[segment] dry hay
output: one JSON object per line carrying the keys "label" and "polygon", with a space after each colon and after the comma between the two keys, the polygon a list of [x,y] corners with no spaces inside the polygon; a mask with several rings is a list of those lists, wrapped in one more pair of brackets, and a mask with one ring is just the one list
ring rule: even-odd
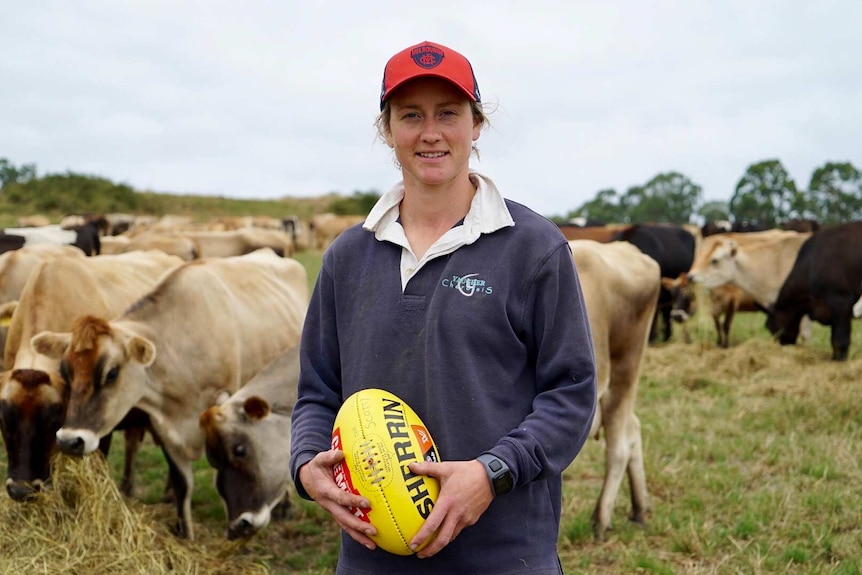
{"label": "dry hay", "polygon": [[103,457],[70,458],[58,456],[52,473],[54,489],[37,495],[34,501],[26,503],[15,502],[4,496],[0,500],[0,574],[63,573],[88,575],[96,573],[140,573],[225,574],[266,573],[264,566],[251,564],[250,559],[234,556],[239,546],[225,541],[207,544],[180,540],[170,533],[163,519],[156,519],[150,507],[135,503],[127,504],[110,475]]}
{"label": "dry hay", "polygon": [[712,384],[733,385],[742,396],[760,396],[771,395],[800,396],[819,395],[830,389],[837,391],[850,382],[862,380],[862,362],[855,360],[836,362],[831,360],[831,350],[819,349],[810,345],[795,345],[783,346],[767,338],[752,338],[724,349],[702,342],[693,344],[673,343],[650,347],[645,355],[641,373],[658,381],[678,381],[687,388],[694,389]]}

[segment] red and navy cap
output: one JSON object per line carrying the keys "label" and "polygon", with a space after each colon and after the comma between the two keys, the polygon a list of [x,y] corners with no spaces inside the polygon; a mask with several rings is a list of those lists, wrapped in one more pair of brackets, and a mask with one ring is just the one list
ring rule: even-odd
{"label": "red and navy cap", "polygon": [[473,102],[481,102],[479,89],[470,62],[458,52],[442,45],[426,41],[410,47],[396,54],[387,62],[384,72],[380,100],[380,109],[382,110],[385,102],[396,88],[408,81],[420,77],[434,76],[448,80],[462,90]]}

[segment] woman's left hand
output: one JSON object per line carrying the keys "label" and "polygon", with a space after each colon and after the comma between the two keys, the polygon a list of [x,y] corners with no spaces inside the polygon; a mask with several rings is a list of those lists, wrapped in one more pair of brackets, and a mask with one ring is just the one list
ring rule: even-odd
{"label": "woman's left hand", "polygon": [[455,539],[464,528],[475,524],[490,504],[494,497],[488,476],[483,465],[476,460],[466,461],[424,462],[411,464],[410,469],[414,474],[435,477],[440,481],[440,492],[433,508],[424,524],[410,542],[411,548],[419,548],[428,537],[433,539],[427,546],[417,553],[417,557],[424,558],[431,557]]}

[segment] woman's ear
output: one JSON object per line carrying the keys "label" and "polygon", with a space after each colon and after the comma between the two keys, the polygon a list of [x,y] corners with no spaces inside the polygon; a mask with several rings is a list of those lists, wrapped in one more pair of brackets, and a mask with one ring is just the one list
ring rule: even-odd
{"label": "woman's ear", "polygon": [[389,147],[394,149],[394,143],[391,132],[388,131],[384,133],[384,139],[386,143]]}

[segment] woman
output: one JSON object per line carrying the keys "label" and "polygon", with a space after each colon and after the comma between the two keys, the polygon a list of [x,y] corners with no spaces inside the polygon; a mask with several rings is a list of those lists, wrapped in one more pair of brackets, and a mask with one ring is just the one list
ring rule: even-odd
{"label": "woman", "polygon": [[[293,412],[291,469],[299,495],[316,500],[344,529],[337,573],[562,573],[556,549],[561,511],[562,471],[572,462],[588,435],[596,403],[595,363],[587,318],[571,253],[557,226],[518,203],[505,200],[490,179],[470,169],[469,159],[486,121],[471,65],[465,57],[445,46],[426,41],[395,54],[385,67],[377,125],[380,136],[393,149],[403,180],[380,198],[363,224],[346,230],[326,251],[302,335],[299,397]],[[333,421],[344,398],[368,386],[384,388],[401,397],[419,414],[434,438],[443,461],[411,464],[411,472],[438,478],[441,492],[425,524],[410,544],[417,550],[429,536],[434,539],[414,556],[397,556],[375,548],[372,528],[350,513],[349,506],[368,507],[368,501],[340,490],[332,478],[332,466],[343,459],[342,452],[329,449]]]}

